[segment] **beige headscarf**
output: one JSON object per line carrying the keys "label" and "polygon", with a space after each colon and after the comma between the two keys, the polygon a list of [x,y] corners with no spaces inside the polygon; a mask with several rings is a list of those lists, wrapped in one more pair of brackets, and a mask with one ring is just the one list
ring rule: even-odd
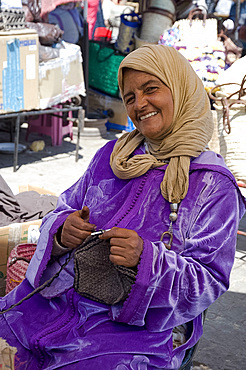
{"label": "beige headscarf", "polygon": [[[201,80],[194,71],[188,61],[177,51],[172,47],[160,45],[146,45],[133,51],[124,58],[119,67],[118,78],[120,90],[123,97],[124,87],[123,68],[130,68],[148,73],[157,77],[166,85],[170,88],[173,98],[174,106],[173,122],[162,138],[155,140],[150,140],[146,138],[137,130],[124,134],[117,142],[111,155],[110,164],[113,171],[116,176],[122,179],[134,178],[142,175],[152,168],[163,165],[162,160],[168,159],[170,160],[161,185],[161,192],[164,198],[170,202],[177,203],[186,196],[188,190],[189,180],[189,175],[190,157],[197,157],[204,150],[212,135],[213,129],[213,121],[208,97]],[[137,155],[129,158],[130,154],[146,139],[151,154]]]}

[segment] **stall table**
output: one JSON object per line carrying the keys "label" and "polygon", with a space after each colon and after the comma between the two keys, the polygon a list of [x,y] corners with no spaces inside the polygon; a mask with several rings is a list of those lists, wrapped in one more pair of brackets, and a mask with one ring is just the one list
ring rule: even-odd
{"label": "stall table", "polygon": [[38,115],[49,114],[54,114],[58,113],[63,112],[77,111],[78,113],[77,125],[78,129],[77,134],[76,150],[75,159],[76,163],[78,161],[78,157],[79,145],[81,131],[84,127],[84,110],[82,106],[64,105],[63,108],[55,108],[53,107],[42,110],[21,111],[8,113],[0,114],[0,119],[4,119],[15,118],[15,125],[14,144],[15,142],[14,150],[13,167],[13,171],[16,172],[18,163],[18,152],[19,136],[21,117],[25,117]]}

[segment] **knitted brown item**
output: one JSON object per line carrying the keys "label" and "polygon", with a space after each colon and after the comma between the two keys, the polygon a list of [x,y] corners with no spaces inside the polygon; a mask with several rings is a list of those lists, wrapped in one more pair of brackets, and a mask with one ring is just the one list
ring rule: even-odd
{"label": "knitted brown item", "polygon": [[110,250],[109,240],[101,240],[96,236],[88,237],[81,246],[76,249],[74,256],[74,268],[75,272],[74,287],[77,292],[81,295],[96,301],[107,304],[112,305],[125,300],[128,296],[130,292],[132,284],[135,282],[136,273],[133,269],[122,266],[115,265],[109,260]]}

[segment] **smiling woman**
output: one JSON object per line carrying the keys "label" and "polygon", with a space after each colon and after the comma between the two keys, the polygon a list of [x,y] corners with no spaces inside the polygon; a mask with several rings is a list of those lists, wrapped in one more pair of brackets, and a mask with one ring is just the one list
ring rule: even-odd
{"label": "smiling woman", "polygon": [[[238,223],[244,212],[246,203],[233,176],[226,167],[222,157],[206,148],[213,132],[213,124],[209,101],[202,83],[185,58],[174,49],[163,45],[146,45],[128,54],[121,63],[119,70],[119,85],[128,114],[136,126],[134,131],[123,134],[119,140],[109,142],[97,152],[83,176],[59,197],[56,209],[43,219],[36,251],[29,265],[25,281],[0,300],[0,336],[17,349],[15,364],[17,369],[87,369],[128,370],[180,369],[187,350],[192,349],[202,335],[202,313],[222,294],[228,289],[231,269],[234,261]],[[40,294],[35,294],[36,287]]]}
{"label": "smiling woman", "polygon": [[126,109],[129,116],[136,127],[144,136],[150,139],[162,139],[163,136],[172,123],[173,115],[173,101],[170,89],[161,81],[156,77],[144,72],[126,68],[124,71],[124,92],[123,99],[125,103]]}
{"label": "smiling woman", "polygon": [[[165,173],[161,186],[162,195],[171,203],[179,203],[185,196],[188,190],[190,157],[197,157],[204,151],[213,131],[213,123],[209,100],[201,81],[197,76],[189,63],[181,54],[171,47],[162,47],[154,45],[148,45],[134,51],[123,60],[119,69],[119,85],[128,113],[135,124],[138,130],[133,131],[131,135],[121,137],[115,147],[111,157],[111,163],[114,173],[121,178],[128,178],[130,172],[134,174],[142,175],[147,168],[158,167],[164,159],[170,162]],[[128,159],[130,152],[138,146],[144,139],[150,154],[142,157],[143,161],[137,162],[133,159]],[[146,109],[144,115],[151,113],[159,113],[149,119],[141,121],[139,117],[139,111],[138,98],[143,105],[140,109]],[[148,80],[158,82],[153,93],[143,94],[143,90]],[[135,83],[139,83],[136,89]],[[140,164],[144,162],[144,167]]]}

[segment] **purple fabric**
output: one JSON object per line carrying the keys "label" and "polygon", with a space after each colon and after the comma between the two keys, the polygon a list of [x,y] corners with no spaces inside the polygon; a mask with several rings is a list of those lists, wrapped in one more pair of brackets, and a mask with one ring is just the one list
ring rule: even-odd
{"label": "purple fabric", "polygon": [[[57,272],[66,255],[58,259],[51,257],[53,237],[59,227],[70,213],[87,205],[90,209],[90,222],[95,223],[98,228],[109,228],[116,226],[135,230],[144,239],[144,247],[135,283],[128,298],[124,303],[113,306],[104,305],[79,296],[73,289],[73,265],[72,261],[50,287],[4,315],[0,315],[0,336],[6,339],[10,345],[17,347],[16,369],[57,369],[58,367],[72,369],[93,369],[100,368],[121,370],[130,369],[179,369],[186,349],[192,347],[202,335],[201,313],[223,293],[228,289],[230,272],[234,261],[238,224],[245,210],[245,201],[240,192],[233,177],[224,164],[222,157],[212,152],[205,152],[191,162],[190,171],[190,182],[188,194],[179,207],[178,218],[174,225],[174,236],[172,249],[168,251],[160,240],[161,234],[168,230],[170,208],[168,202],[163,199],[160,192],[160,183],[167,165],[149,171],[143,176],[130,180],[121,180],[115,177],[109,165],[109,158],[114,142],[110,142],[97,152],[84,175],[69,189],[59,197],[57,209],[44,218],[37,250],[29,266],[24,282],[0,300],[0,310],[17,301]],[[189,332],[187,343],[173,350],[172,345],[172,330],[175,326],[188,322]],[[136,152],[141,153],[140,148]]]}

